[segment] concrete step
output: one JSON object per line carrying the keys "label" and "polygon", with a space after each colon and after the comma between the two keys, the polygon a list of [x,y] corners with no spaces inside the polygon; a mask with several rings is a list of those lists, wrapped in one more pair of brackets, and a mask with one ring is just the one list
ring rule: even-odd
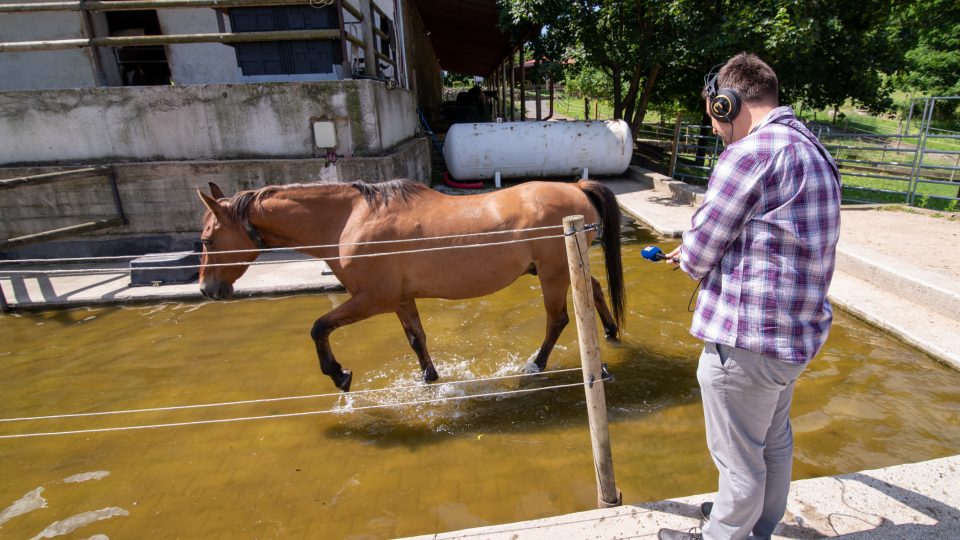
{"label": "concrete step", "polygon": [[944,314],[939,311],[883,289],[842,269],[837,269],[827,296],[834,305],[855,316],[892,334],[905,342],[960,370],[960,319]]}
{"label": "concrete step", "polygon": [[677,203],[685,205],[698,206],[702,203],[705,193],[705,188],[698,186],[693,186],[658,173],[634,166],[629,166],[627,173],[627,177],[642,184],[646,187],[671,196]]}
{"label": "concrete step", "polygon": [[[918,267],[910,263],[912,255],[906,253],[901,260],[890,259],[866,247],[844,243],[842,236],[837,251],[837,269],[883,290],[957,321],[960,327],[960,284],[947,281],[944,276]],[[935,254],[925,255],[935,257]]]}

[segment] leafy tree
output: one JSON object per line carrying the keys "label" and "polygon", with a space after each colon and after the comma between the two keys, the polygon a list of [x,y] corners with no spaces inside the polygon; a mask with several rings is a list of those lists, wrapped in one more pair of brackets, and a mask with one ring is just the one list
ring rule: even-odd
{"label": "leafy tree", "polygon": [[[921,2],[910,2],[903,4],[897,12],[893,29],[901,46],[905,51],[903,67],[892,80],[904,89],[931,96],[960,96],[960,5],[956,1],[942,0],[925,0]],[[955,114],[958,104],[948,102],[938,106],[937,112],[947,110]]]}
{"label": "leafy tree", "polygon": [[885,106],[889,86],[885,86],[883,74],[896,70],[901,58],[890,32],[891,2],[884,0],[797,0],[788,3],[777,0],[669,0],[500,0],[507,24],[543,26],[554,50],[564,45],[569,50],[583,50],[582,61],[610,77],[616,116],[625,118],[636,128],[651,101],[674,104],[688,111],[704,111],[700,93],[705,71],[740,51],[754,51],[771,64],[780,76],[783,102],[802,102],[806,107],[838,107],[848,99],[876,110]]}

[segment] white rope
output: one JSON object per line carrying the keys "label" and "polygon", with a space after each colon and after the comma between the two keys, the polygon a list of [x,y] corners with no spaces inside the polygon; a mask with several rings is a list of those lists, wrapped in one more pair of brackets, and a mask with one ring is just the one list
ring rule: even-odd
{"label": "white rope", "polygon": [[340,410],[322,410],[233,418],[159,424],[141,425],[52,432],[43,432],[7,435],[0,435],[0,439],[8,439],[81,434],[97,433],[151,429],[237,422],[266,419],[275,419],[327,414],[332,414],[384,408],[427,404],[487,397],[493,397],[581,386],[587,383],[580,382],[546,387],[479,394],[464,396],[455,396],[390,404],[383,404],[363,406]]}
{"label": "white rope", "polygon": [[[422,383],[416,385],[398,386],[376,389],[357,390],[346,394],[341,392],[295,396],[246,400],[214,403],[148,408],[82,413],[71,413],[54,415],[0,419],[0,423],[6,422],[29,421],[126,414],[218,407],[259,403],[299,400],[348,395],[359,395],[363,394],[426,388]],[[441,385],[450,385],[482,382],[569,372],[583,370],[579,367],[561,369],[535,373],[526,373],[483,378],[431,383],[430,387],[437,387]]]}
{"label": "white rope", "polygon": [[[151,270],[167,270],[186,269],[204,267],[203,268],[279,264],[291,262],[304,262],[304,259],[286,259],[277,261],[262,261],[190,265],[151,267],[70,269],[66,270],[0,270],[10,275],[47,275],[70,274],[109,274],[124,273],[130,270],[146,271]],[[347,255],[312,259],[314,260],[329,261],[421,253],[457,249],[464,249],[481,247],[505,245],[549,239],[562,238],[563,234],[497,242],[438,247],[378,253]]]}
{"label": "white rope", "polygon": [[[562,228],[562,225],[555,225],[529,228],[450,235],[390,240],[333,244],[308,245],[295,247],[261,248],[238,250],[208,251],[210,255],[260,252],[261,253],[300,250],[305,249],[320,249],[368,245],[426,241],[503,234],[537,231]],[[98,257],[29,259],[7,260],[0,260],[0,265],[7,264],[42,264],[70,262],[104,261],[117,260],[130,260],[143,257],[146,255],[129,255],[127,256],[106,256]],[[150,255],[165,255],[162,253]]]}

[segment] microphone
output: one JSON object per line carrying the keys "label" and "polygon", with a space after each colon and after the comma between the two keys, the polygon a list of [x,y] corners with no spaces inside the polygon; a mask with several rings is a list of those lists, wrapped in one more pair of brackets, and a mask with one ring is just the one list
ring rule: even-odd
{"label": "microphone", "polygon": [[657,262],[668,259],[667,257],[658,246],[648,246],[643,248],[641,252],[642,257],[652,262]]}

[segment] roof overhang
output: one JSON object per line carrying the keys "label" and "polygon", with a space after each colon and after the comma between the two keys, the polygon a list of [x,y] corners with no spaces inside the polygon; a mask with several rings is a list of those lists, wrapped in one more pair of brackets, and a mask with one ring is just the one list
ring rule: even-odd
{"label": "roof overhang", "polygon": [[509,35],[502,32],[498,25],[499,19],[499,8],[496,0],[413,0],[418,10],[439,61],[442,70],[477,76],[489,76],[508,57],[515,47],[511,42]]}

